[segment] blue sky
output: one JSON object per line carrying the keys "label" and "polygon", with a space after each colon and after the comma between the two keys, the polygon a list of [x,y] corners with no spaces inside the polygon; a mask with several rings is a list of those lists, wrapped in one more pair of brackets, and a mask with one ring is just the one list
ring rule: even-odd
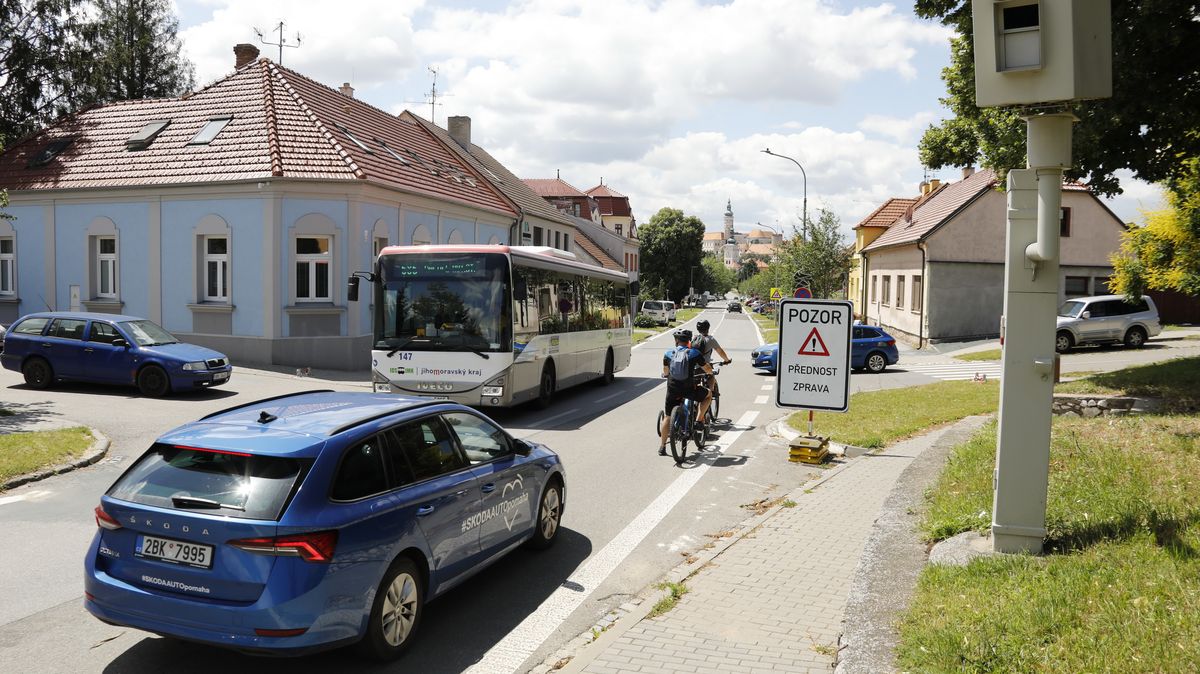
{"label": "blue sky", "polygon": [[[915,18],[910,5],[839,0],[485,0],[446,2],[415,0],[283,1],[177,0],[185,53],[196,63],[201,84],[230,73],[235,42],[258,42],[254,28],[268,32],[283,19],[289,43],[299,32],[302,46],[284,50],[282,64],[333,87],[349,80],[359,98],[393,113],[406,109],[429,118],[430,67],[438,68],[439,103],[433,117],[443,126],[448,115],[471,116],[474,140],[524,178],[561,177],[582,190],[603,182],[628,196],[640,223],[666,205],[700,217],[710,230],[721,229],[726,201],[732,201],[737,229],[748,230],[758,223],[787,230],[799,222],[804,181],[793,163],[758,152],[765,147],[799,160],[806,173],[809,216],[822,206],[837,213],[846,231],[890,196],[913,196],[925,174],[915,150],[923,128],[947,114],[938,101],[944,92],[939,73],[948,61],[948,33],[942,26]],[[1130,181],[1125,195],[1108,204],[1125,220],[1140,219],[1138,209],[1160,206],[1157,189]],[[959,180],[959,168],[928,172],[931,179]],[[276,60],[277,48],[260,45],[264,55]]]}

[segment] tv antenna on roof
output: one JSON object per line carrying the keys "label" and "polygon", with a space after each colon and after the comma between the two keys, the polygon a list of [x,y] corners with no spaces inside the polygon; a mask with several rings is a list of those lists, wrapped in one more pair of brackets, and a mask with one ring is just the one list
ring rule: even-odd
{"label": "tv antenna on roof", "polygon": [[427,68],[432,75],[431,91],[425,95],[428,101],[404,101],[407,103],[419,103],[423,104],[427,102],[430,106],[430,121],[436,124],[435,114],[437,105],[443,105],[436,100],[440,97],[444,97],[452,94],[439,93],[437,89],[437,79],[439,72],[439,68],[431,66]]}
{"label": "tv antenna on roof", "polygon": [[259,28],[253,28],[263,45],[278,46],[279,52],[277,63],[282,66],[282,51],[284,47],[293,48],[298,48],[301,43],[301,35],[297,32],[295,36],[295,44],[288,44],[283,33],[285,24],[281,20],[275,28],[279,35],[279,42],[270,42],[266,40],[264,34]]}

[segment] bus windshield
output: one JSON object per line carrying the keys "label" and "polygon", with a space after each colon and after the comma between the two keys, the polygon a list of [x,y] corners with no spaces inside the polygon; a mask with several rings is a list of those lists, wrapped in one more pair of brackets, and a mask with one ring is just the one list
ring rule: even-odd
{"label": "bus windshield", "polygon": [[380,282],[376,289],[376,302],[382,309],[376,311],[375,349],[426,351],[500,352],[511,351],[511,303],[509,287],[509,267],[506,255],[491,253],[421,253],[382,256],[379,262]]}

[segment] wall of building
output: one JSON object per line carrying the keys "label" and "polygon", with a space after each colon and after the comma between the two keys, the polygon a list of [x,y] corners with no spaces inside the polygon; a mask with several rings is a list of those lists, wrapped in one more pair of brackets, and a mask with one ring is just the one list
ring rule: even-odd
{"label": "wall of building", "polygon": [[[864,281],[868,295],[866,323],[881,326],[899,338],[910,336],[914,342],[921,333],[922,314],[911,303],[913,275],[921,275],[921,252],[913,245],[887,249],[871,253],[868,259],[866,277]],[[905,277],[903,306],[897,306],[898,277]],[[890,278],[889,297],[883,297],[884,276]],[[927,291],[923,291],[924,299],[928,299]],[[872,284],[876,290],[872,295]]]}
{"label": "wall of building", "polygon": [[926,265],[929,278],[926,291],[928,338],[934,341],[957,341],[998,336],[1004,297],[1004,265],[1000,263],[930,262]]}

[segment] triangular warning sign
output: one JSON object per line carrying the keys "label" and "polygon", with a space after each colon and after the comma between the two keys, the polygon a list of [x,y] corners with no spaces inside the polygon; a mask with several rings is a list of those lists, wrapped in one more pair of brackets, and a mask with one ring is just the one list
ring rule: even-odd
{"label": "triangular warning sign", "polygon": [[830,354],[816,327],[814,327],[804,341],[797,355],[824,356],[829,356]]}

